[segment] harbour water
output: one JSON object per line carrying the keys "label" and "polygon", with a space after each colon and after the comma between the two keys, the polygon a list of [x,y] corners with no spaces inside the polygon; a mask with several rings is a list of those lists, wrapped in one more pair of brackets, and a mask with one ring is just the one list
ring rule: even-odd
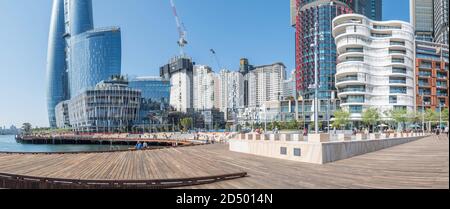
{"label": "harbour water", "polygon": [[25,144],[17,143],[14,135],[0,135],[0,152],[74,152],[97,151],[120,150],[131,148],[131,146],[115,145],[112,146],[108,145],[43,145]]}

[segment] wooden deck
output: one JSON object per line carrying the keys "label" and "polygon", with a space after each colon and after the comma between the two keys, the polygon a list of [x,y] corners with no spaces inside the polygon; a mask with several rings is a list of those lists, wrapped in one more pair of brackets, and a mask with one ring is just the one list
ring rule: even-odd
{"label": "wooden deck", "polygon": [[247,172],[249,177],[190,187],[188,188],[263,189],[280,188],[284,189],[299,188],[440,188],[449,189],[449,143],[448,138],[439,138],[430,137],[421,140],[372,153],[324,165],[316,165],[268,158],[238,153],[230,152],[227,146],[220,144],[147,151],[108,153],[57,155],[0,154],[0,173],[56,178],[95,180],[138,180],[184,178],[220,175],[241,172]]}

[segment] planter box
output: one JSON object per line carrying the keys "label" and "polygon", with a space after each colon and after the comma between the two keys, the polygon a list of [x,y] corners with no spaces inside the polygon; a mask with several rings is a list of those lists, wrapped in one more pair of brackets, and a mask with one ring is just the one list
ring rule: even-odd
{"label": "planter box", "polygon": [[291,141],[291,134],[281,134],[280,136],[280,140],[283,141]]}
{"label": "planter box", "polygon": [[324,142],[328,142],[330,141],[330,137],[329,134],[309,134],[308,137],[308,142],[319,143]]}
{"label": "planter box", "polygon": [[279,141],[280,139],[280,135],[278,134],[270,134],[270,140],[273,141]]}
{"label": "planter box", "polygon": [[366,134],[356,134],[356,140],[367,140],[368,138]]}
{"label": "planter box", "polygon": [[253,140],[260,140],[261,139],[261,135],[259,134],[254,134],[253,136]]}

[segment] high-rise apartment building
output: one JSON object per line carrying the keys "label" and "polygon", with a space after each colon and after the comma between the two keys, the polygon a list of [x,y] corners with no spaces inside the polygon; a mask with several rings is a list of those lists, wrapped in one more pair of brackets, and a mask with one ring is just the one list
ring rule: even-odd
{"label": "high-rise apartment building", "polygon": [[351,119],[355,121],[361,121],[363,111],[368,108],[375,108],[387,119],[388,115],[383,114],[389,111],[398,108],[410,111],[414,111],[414,88],[415,84],[414,71],[414,29],[412,25],[408,23],[400,21],[373,21],[362,15],[354,14],[346,14],[335,18],[333,21],[333,35],[335,39],[337,48],[338,60],[336,78],[336,86],[338,90],[338,96],[341,101],[341,107],[351,113]]}
{"label": "high-rise apartment building", "polygon": [[98,29],[94,29],[93,18],[92,0],[54,0],[50,30],[49,41],[47,71],[47,89],[49,120],[51,127],[56,127],[55,108],[58,103],[68,99],[73,98],[86,89],[94,87],[99,81],[110,79],[110,76],[121,74],[121,42],[120,29],[116,27]]}
{"label": "high-rise apartment building", "polygon": [[[315,58],[315,53],[317,53],[318,61],[318,65],[319,91],[318,95],[319,99],[328,99],[332,97],[332,93],[335,91],[334,78],[336,71],[336,48],[332,34],[332,30],[331,23],[333,18],[341,14],[350,13],[354,13],[351,7],[353,1],[349,0],[295,0],[295,7],[291,7],[297,11],[294,12],[296,33],[295,32],[296,54],[296,87],[300,94],[306,99],[310,99],[314,97],[314,89],[310,88],[315,82],[314,78]],[[314,43],[316,31],[319,34],[317,48]]]}
{"label": "high-rise apartment building", "polygon": [[370,19],[380,21],[382,20],[382,0],[354,0],[352,3],[352,7],[355,13],[361,14],[369,18]]}
{"label": "high-rise apartment building", "polygon": [[434,0],[434,42],[449,45],[449,1],[447,0]]}
{"label": "high-rise apartment building", "polygon": [[193,108],[193,67],[194,63],[193,63],[191,58],[184,56],[175,57],[170,60],[169,63],[160,68],[160,75],[162,78],[170,80],[171,87],[170,94],[170,105],[176,110],[182,112],[186,112]]}
{"label": "high-rise apartment building", "polygon": [[417,40],[429,41],[433,41],[434,33],[434,9],[433,0],[410,0],[410,20],[415,29],[415,35]]}
{"label": "high-rise apartment building", "polygon": [[196,110],[206,110],[214,108],[214,97],[215,99],[214,90],[214,73],[210,67],[205,65],[195,65],[193,72],[193,108]]}
{"label": "high-rise apartment building", "polygon": [[218,107],[221,111],[225,113],[225,118],[229,118],[230,114],[227,114],[231,111],[235,111],[238,109],[245,107],[244,102],[244,76],[239,72],[234,72],[227,70],[223,70],[219,73],[218,78],[219,84],[221,89],[220,94],[218,94],[214,97],[220,101],[220,105]]}
{"label": "high-rise apartment building", "polygon": [[448,45],[422,41],[416,41],[416,64],[415,68],[416,84],[416,103],[417,111],[421,112],[425,109],[431,109],[439,112],[439,107],[449,107],[449,100],[448,96],[449,84],[449,50]]}
{"label": "high-rise apartment building", "polygon": [[270,101],[280,101],[283,93],[283,82],[286,77],[286,66],[282,63],[276,63],[269,65],[255,66],[253,70],[249,72],[246,76],[248,81],[248,107],[261,107],[265,102]]}

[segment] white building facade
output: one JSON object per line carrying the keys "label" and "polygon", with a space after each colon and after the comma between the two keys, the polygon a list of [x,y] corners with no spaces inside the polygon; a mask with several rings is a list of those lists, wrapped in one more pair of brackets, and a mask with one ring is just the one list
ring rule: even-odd
{"label": "white building facade", "polygon": [[214,85],[214,73],[210,67],[205,65],[195,65],[193,72],[193,108],[197,110],[205,110],[214,108],[214,94],[215,90]]}
{"label": "white building facade", "polygon": [[412,25],[406,22],[400,21],[373,21],[361,15],[353,14],[337,16],[333,21],[333,35],[335,38],[338,54],[336,80],[336,87],[338,90],[338,96],[341,100],[341,107],[351,113],[351,120],[360,121],[364,110],[370,108],[376,108],[381,114],[383,118],[387,117],[384,113],[393,109],[398,108],[405,109],[409,111],[414,110],[415,91],[414,66],[414,29]]}
{"label": "white building facade", "polygon": [[219,95],[216,96],[219,101],[219,107],[220,111],[225,113],[226,119],[228,116],[228,111],[233,110],[239,109],[244,107],[244,78],[242,74],[238,72],[234,72],[227,70],[222,70],[218,76],[219,84],[221,91]]}
{"label": "white building facade", "polygon": [[283,83],[286,77],[286,68],[284,64],[280,63],[276,63],[271,65],[258,66],[256,67],[246,75],[248,82],[248,107],[261,107],[265,102],[270,101],[280,101],[283,94]]}

